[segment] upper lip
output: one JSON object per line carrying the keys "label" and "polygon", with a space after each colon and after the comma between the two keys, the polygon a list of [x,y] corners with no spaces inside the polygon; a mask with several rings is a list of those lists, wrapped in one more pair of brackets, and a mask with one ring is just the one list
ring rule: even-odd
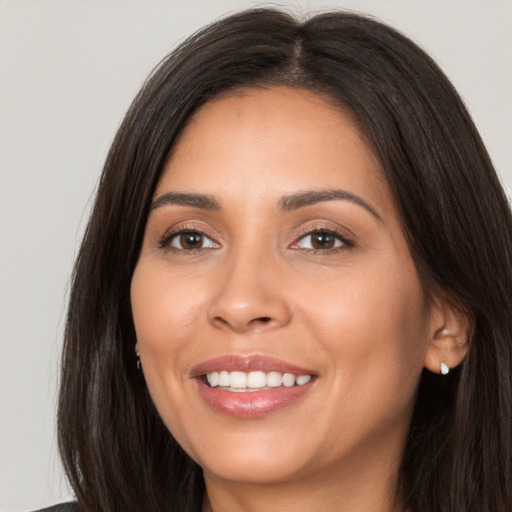
{"label": "upper lip", "polygon": [[315,375],[315,372],[309,369],[299,367],[288,363],[282,360],[268,356],[255,354],[256,355],[227,355],[221,356],[204,361],[192,367],[190,374],[191,377],[199,377],[212,372],[227,371],[240,371],[245,372],[258,371],[262,371],[266,372],[275,371],[283,373],[288,373],[296,375]]}

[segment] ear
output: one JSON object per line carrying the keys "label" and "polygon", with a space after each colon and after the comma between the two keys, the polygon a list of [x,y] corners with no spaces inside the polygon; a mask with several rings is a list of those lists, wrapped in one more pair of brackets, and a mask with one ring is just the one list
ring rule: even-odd
{"label": "ear", "polygon": [[471,322],[467,316],[446,302],[436,299],[432,307],[430,332],[424,358],[424,366],[433,373],[446,373],[460,364],[466,356],[469,349],[469,342]]}

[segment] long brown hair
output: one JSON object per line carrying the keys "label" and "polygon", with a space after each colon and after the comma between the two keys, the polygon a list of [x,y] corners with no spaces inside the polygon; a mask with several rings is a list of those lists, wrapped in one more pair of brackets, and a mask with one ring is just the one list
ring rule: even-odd
{"label": "long brown hair", "polygon": [[512,508],[512,271],[512,220],[509,205],[477,130],[457,93],[430,57],[397,31],[368,17],[342,12],[323,13],[301,23],[279,10],[255,9],[228,17],[198,32],[169,55],[154,72],[130,107],[108,154],[93,210],[73,273],[63,352],[58,421],[60,451],[68,477],[82,509],[88,511],[200,511],[204,490],[201,470],[173,439],[156,412],[140,372],[136,370],[134,347],[136,341],[130,305],[130,282],[137,261],[151,199],[166,158],[187,119],[200,106],[218,94],[240,87],[282,84],[322,93],[352,112],[379,160],[392,190],[414,258],[426,287],[442,293],[472,320],[471,351],[462,366],[445,378],[424,371],[419,384],[413,419],[402,463],[399,493],[414,512],[509,512]]}

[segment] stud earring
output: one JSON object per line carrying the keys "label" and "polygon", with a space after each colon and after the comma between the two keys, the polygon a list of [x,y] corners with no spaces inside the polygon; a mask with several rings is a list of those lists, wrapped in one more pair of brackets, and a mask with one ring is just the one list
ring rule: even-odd
{"label": "stud earring", "polygon": [[440,364],[440,371],[442,375],[446,375],[449,373],[450,369],[444,361],[443,360]]}
{"label": "stud earring", "polygon": [[141,368],[140,356],[138,352],[136,354],[136,365],[138,370],[142,369]]}

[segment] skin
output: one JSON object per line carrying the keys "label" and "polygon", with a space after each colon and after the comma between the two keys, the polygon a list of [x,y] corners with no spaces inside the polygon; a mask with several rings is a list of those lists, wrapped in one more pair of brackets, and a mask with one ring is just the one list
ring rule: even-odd
{"label": "skin", "polygon": [[[351,117],[319,96],[307,91],[282,87],[242,91],[211,101],[195,113],[172,150],[154,196],[155,201],[170,192],[191,192],[214,197],[221,209],[211,211],[191,206],[156,203],[148,219],[141,254],[132,280],[131,299],[141,362],[148,388],[162,419],[183,449],[203,467],[210,508],[225,511],[388,511],[401,509],[395,498],[397,473],[411,416],[418,379],[424,364],[436,372],[443,358],[453,368],[463,357],[464,324],[448,306],[437,300],[429,307],[389,189],[378,163]],[[256,419],[240,419],[214,411],[203,401],[189,372],[200,362],[227,354],[271,356],[314,371],[318,378],[299,401]],[[349,199],[329,200],[288,211],[278,209],[283,196],[299,192],[332,189],[347,191],[363,200],[375,213]],[[341,236],[331,248],[321,249],[312,245],[314,230],[333,230]],[[193,250],[180,245],[180,229],[205,233]]]}

